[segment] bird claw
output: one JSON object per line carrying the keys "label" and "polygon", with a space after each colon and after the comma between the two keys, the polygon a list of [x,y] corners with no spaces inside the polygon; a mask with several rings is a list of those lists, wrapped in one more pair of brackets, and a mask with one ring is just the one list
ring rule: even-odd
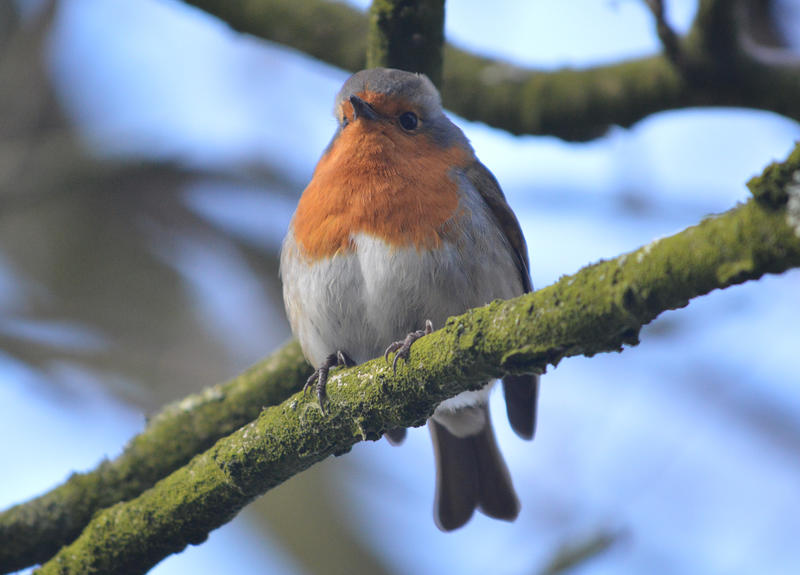
{"label": "bird claw", "polygon": [[388,357],[390,353],[395,353],[392,363],[393,372],[396,374],[397,363],[400,358],[405,361],[409,360],[411,347],[414,342],[424,336],[433,332],[433,325],[431,320],[426,320],[424,329],[409,333],[404,340],[399,340],[392,343],[387,347],[384,353],[384,358],[388,363]]}
{"label": "bird claw", "polygon": [[327,356],[323,364],[312,373],[307,380],[303,388],[303,396],[305,397],[309,389],[313,386],[315,386],[318,402],[323,415],[327,413],[325,407],[327,402],[326,387],[328,377],[330,369],[334,367],[350,367],[356,364],[349,356],[341,350],[337,350],[337,352]]}
{"label": "bird claw", "polygon": [[389,354],[396,351],[402,347],[405,341],[395,341],[389,345],[386,349],[384,353],[384,358],[387,363]]}

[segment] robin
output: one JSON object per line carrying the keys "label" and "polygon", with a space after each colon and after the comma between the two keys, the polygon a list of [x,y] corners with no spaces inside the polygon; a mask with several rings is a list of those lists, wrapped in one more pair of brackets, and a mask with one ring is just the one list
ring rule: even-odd
{"label": "robin", "polygon": [[[315,386],[322,408],[325,404],[325,386],[330,368],[340,365],[350,365],[395,352],[394,367],[399,359],[407,360],[413,343],[449,317],[497,299],[509,299],[532,290],[526,244],[518,222],[492,173],[478,160],[464,133],[443,114],[438,91],[426,76],[393,69],[363,69],[349,78],[336,97],[334,111],[339,125],[298,204],[282,248],[280,266],[287,317],[308,361],[317,368],[305,387]],[[467,391],[440,404],[428,422],[437,466],[434,518],[438,527],[446,532],[466,524],[476,508],[490,517],[511,521],[519,514],[519,502],[493,432],[487,405],[491,382],[479,391]],[[505,376],[503,384],[509,420],[516,433],[527,440],[534,436],[538,382],[536,375]],[[386,437],[395,445],[404,439],[405,429],[388,430]]]}

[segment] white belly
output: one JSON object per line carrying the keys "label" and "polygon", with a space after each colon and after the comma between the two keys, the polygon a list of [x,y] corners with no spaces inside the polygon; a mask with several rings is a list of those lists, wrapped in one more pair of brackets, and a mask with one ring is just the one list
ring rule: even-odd
{"label": "white belly", "polygon": [[342,350],[358,363],[380,356],[390,343],[423,326],[426,319],[430,319],[436,328],[441,327],[447,318],[496,299],[506,299],[522,294],[522,283],[508,244],[485,237],[473,238],[461,245],[447,243],[437,250],[419,251],[415,248],[393,248],[379,239],[358,233],[354,238],[355,251],[337,255],[329,259],[308,263],[295,256],[287,257],[297,249],[292,236],[287,237],[282,255],[281,270],[289,319],[308,359],[313,365],[320,365],[329,354]]}

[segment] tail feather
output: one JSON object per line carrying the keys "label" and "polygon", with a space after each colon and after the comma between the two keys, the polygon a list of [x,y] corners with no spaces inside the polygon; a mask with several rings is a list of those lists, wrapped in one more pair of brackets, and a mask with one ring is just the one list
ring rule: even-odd
{"label": "tail feather", "polygon": [[477,464],[471,440],[459,438],[452,434],[441,424],[430,418],[429,425],[433,443],[436,466],[436,483],[434,509],[434,519],[437,526],[443,531],[450,531],[462,526],[470,519],[477,505],[478,495],[478,485]]}
{"label": "tail feather", "polygon": [[488,516],[509,521],[514,520],[519,512],[519,503],[513,487],[507,467],[498,448],[487,410],[487,423],[477,434],[459,438],[434,419],[428,420],[433,443],[437,470],[434,518],[437,525],[442,531],[451,531],[464,525],[471,517],[476,508]]}
{"label": "tail feather", "polygon": [[479,481],[479,490],[478,509],[487,516],[512,522],[519,514],[520,504],[515,492],[508,469],[496,442],[491,423],[487,421],[487,425],[482,432],[469,438],[472,442],[474,452],[476,456]]}
{"label": "tail feather", "polygon": [[512,428],[517,435],[525,439],[532,439],[535,433],[538,396],[539,379],[537,375],[507,375],[503,380],[503,388],[508,418]]}

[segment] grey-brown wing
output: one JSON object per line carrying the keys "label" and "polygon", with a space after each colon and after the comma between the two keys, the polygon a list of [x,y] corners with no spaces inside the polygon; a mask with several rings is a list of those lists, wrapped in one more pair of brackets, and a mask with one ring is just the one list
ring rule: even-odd
{"label": "grey-brown wing", "polygon": [[[533,289],[530,274],[528,251],[518,220],[509,206],[497,181],[491,172],[477,160],[465,170],[465,174],[478,191],[506,236],[515,254],[524,292],[529,292]],[[531,439],[535,433],[538,396],[538,376],[530,373],[520,375],[508,375],[503,378],[503,388],[509,421],[516,434],[526,439]]]}
{"label": "grey-brown wing", "polygon": [[475,161],[464,170],[467,177],[480,194],[500,227],[504,232],[516,256],[516,262],[525,293],[532,291],[532,284],[529,269],[529,261],[526,243],[517,218],[509,206],[497,181],[491,172],[479,161]]}

